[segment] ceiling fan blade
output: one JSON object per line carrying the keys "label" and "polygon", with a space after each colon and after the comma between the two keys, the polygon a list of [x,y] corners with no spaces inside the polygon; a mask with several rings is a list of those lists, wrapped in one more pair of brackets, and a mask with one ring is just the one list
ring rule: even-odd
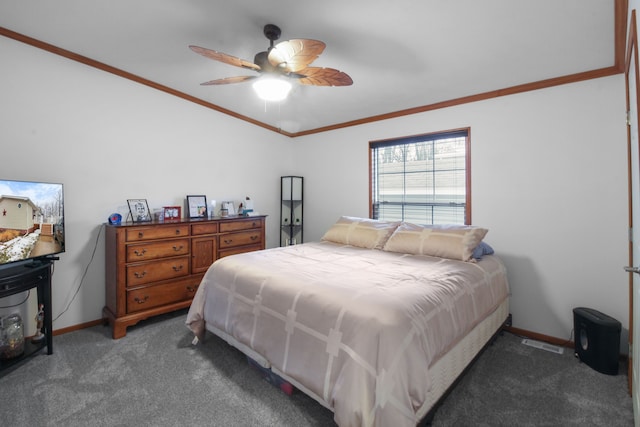
{"label": "ceiling fan blade", "polygon": [[322,41],[307,39],[294,39],[279,43],[271,49],[268,55],[269,62],[276,68],[286,72],[296,72],[302,70],[316,59],[323,51],[326,45]]}
{"label": "ceiling fan blade", "polygon": [[353,81],[350,76],[343,72],[332,68],[313,67],[309,67],[298,72],[303,76],[298,80],[299,84],[321,86],[348,86],[353,84]]}
{"label": "ceiling fan blade", "polygon": [[225,63],[231,65],[244,68],[251,69],[256,71],[260,71],[260,66],[248,61],[217,51],[197,46],[191,45],[188,47],[193,51],[205,57]]}
{"label": "ceiling fan blade", "polygon": [[257,78],[259,76],[238,76],[234,77],[230,77],[213,80],[206,82],[200,84],[204,86],[211,85],[221,85],[228,84],[239,83]]}

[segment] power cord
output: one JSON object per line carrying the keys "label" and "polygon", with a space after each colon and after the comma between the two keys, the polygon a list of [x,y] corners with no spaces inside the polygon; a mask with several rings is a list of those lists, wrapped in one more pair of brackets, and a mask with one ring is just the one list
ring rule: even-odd
{"label": "power cord", "polygon": [[568,340],[561,344],[560,345],[565,347],[569,347],[569,344],[572,343],[572,339],[574,338],[574,330],[572,327]]}
{"label": "power cord", "polygon": [[29,298],[31,291],[32,290],[28,290],[25,299],[19,303],[11,305],[4,306],[0,306],[0,309],[12,308],[17,307],[25,303]]}
{"label": "power cord", "polygon": [[71,299],[67,305],[60,314],[53,319],[53,323],[54,322],[59,319],[62,315],[66,313],[77,296],[83,284],[87,274],[88,270],[94,259],[100,237],[104,228],[105,228],[104,223],[100,228],[96,238],[93,250],[89,261],[86,266],[77,288],[74,293]]}

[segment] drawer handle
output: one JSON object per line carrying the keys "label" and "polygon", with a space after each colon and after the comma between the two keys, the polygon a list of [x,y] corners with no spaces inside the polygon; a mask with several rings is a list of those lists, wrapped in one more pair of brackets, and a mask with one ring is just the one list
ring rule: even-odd
{"label": "drawer handle", "polygon": [[192,293],[196,291],[198,289],[192,286],[187,286],[186,288],[188,292]]}
{"label": "drawer handle", "polygon": [[231,239],[226,239],[224,240],[225,244],[230,244],[234,241]]}
{"label": "drawer handle", "polygon": [[179,252],[177,251],[182,251],[183,247],[183,245],[177,246],[174,245],[173,248],[174,251]]}
{"label": "drawer handle", "polygon": [[134,272],[134,275],[137,277],[135,278],[139,278],[139,279],[144,277],[147,273],[146,271],[141,271],[143,272]]}
{"label": "drawer handle", "polygon": [[180,229],[176,229],[175,232],[176,235],[180,235],[181,233]]}
{"label": "drawer handle", "polygon": [[253,242],[254,241],[258,239],[258,236],[257,235],[254,235],[250,236],[250,238]]}
{"label": "drawer handle", "polygon": [[141,238],[145,235],[144,234],[141,230],[138,234],[138,237]]}
{"label": "drawer handle", "polygon": [[173,270],[177,272],[182,270],[183,269],[183,265],[178,265],[180,266],[173,266]]}
{"label": "drawer handle", "polygon": [[257,223],[255,222],[256,221],[252,222],[252,228],[253,228],[257,227]]}
{"label": "drawer handle", "polygon": [[136,302],[139,304],[142,304],[146,302],[149,298],[149,296],[145,296],[144,298],[135,297],[134,300]]}
{"label": "drawer handle", "polygon": [[146,248],[140,251],[137,250],[137,249],[133,252],[138,256],[144,256],[144,255],[146,252]]}

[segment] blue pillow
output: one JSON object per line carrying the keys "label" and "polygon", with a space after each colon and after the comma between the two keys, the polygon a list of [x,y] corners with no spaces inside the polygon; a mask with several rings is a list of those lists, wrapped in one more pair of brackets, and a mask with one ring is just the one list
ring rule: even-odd
{"label": "blue pillow", "polygon": [[476,248],[474,250],[472,256],[473,259],[479,260],[481,259],[483,255],[490,255],[494,254],[494,250],[491,246],[484,242],[480,242]]}

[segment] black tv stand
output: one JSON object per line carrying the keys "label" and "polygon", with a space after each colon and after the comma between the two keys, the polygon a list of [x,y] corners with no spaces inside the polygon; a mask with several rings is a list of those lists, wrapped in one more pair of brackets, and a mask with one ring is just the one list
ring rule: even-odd
{"label": "black tv stand", "polygon": [[14,358],[8,359],[0,359],[0,377],[7,373],[30,357],[40,352],[46,346],[48,355],[53,354],[52,339],[51,284],[51,275],[53,260],[49,259],[41,259],[37,262],[20,264],[0,270],[0,298],[2,298],[32,289],[37,288],[37,302],[44,305],[43,331],[45,338],[37,342],[32,342],[30,335],[35,331],[24,331],[25,339],[24,353]]}
{"label": "black tv stand", "polygon": [[47,265],[51,265],[53,261],[58,260],[59,260],[59,257],[55,256],[45,256],[47,257],[36,258],[32,260],[25,263],[24,266],[28,268],[34,268],[39,267],[46,264]]}

